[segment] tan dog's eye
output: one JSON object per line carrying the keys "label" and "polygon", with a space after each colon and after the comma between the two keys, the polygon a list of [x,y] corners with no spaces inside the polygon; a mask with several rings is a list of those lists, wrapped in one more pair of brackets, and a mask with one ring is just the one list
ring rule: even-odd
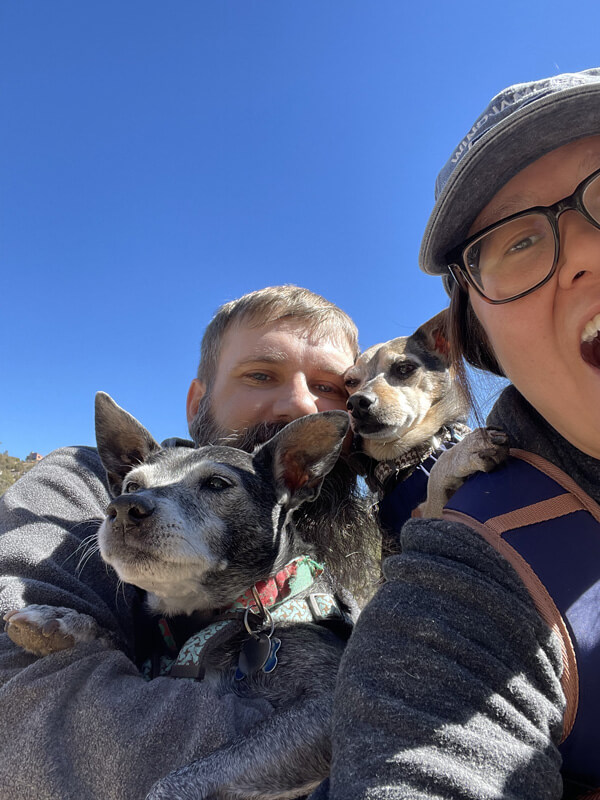
{"label": "tan dog's eye", "polygon": [[402,378],[406,377],[411,374],[417,369],[417,365],[409,361],[402,362],[397,362],[392,366],[391,371],[392,375],[396,377]]}
{"label": "tan dog's eye", "polygon": [[352,389],[356,388],[359,384],[360,382],[358,379],[354,378],[349,378],[345,379],[344,384],[347,389]]}

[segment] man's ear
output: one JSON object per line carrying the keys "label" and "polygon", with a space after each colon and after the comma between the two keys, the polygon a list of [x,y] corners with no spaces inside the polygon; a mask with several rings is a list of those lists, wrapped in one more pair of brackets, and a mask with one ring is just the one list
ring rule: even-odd
{"label": "man's ear", "polygon": [[131,415],[116,404],[109,395],[103,392],[97,392],[95,400],[95,420],[97,448],[108,477],[109,486],[113,495],[119,495],[124,477],[135,466],[144,462],[150,454],[161,449],[159,445],[142,425]]}
{"label": "man's ear", "polygon": [[441,357],[448,365],[450,362],[450,344],[447,331],[448,315],[448,309],[446,308],[418,328],[411,337],[423,341],[427,349]]}
{"label": "man's ear", "polygon": [[197,379],[193,379],[190,385],[187,396],[186,409],[188,425],[190,424],[197,414],[199,405],[206,392],[206,387],[205,383]]}
{"label": "man's ear", "polygon": [[257,463],[263,462],[272,470],[278,501],[290,508],[294,508],[305,502],[315,500],[319,493],[323,480],[337,462],[344,438],[349,428],[349,418],[347,413],[342,411],[327,411],[306,416],[291,422],[258,450],[254,458]]}

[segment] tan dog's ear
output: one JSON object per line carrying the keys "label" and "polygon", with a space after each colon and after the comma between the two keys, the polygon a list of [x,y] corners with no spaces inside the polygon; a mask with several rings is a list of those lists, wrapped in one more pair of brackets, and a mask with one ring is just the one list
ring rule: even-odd
{"label": "tan dog's ear", "polygon": [[424,342],[430,351],[435,352],[443,358],[449,363],[450,355],[450,343],[448,337],[447,331],[448,309],[446,308],[418,328],[412,336]]}

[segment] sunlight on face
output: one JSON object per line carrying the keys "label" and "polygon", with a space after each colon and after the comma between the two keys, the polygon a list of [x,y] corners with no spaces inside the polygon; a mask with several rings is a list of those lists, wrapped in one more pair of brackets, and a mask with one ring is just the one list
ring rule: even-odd
{"label": "sunlight on face", "polygon": [[326,335],[310,332],[302,322],[287,320],[281,320],[258,328],[242,323],[233,325],[224,335],[217,366],[216,376],[210,394],[212,415],[217,425],[228,431],[239,430],[260,422],[287,422],[314,412],[338,409],[345,410],[347,397],[343,376],[348,367],[353,364],[353,352],[349,343],[335,341]]}

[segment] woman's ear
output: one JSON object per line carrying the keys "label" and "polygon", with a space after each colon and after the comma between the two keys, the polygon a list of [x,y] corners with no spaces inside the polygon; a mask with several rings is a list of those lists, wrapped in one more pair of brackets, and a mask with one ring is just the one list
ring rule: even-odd
{"label": "woman's ear", "polygon": [[189,425],[196,416],[200,402],[206,393],[206,387],[205,383],[197,379],[193,379],[190,385],[187,396],[186,409],[188,425]]}

